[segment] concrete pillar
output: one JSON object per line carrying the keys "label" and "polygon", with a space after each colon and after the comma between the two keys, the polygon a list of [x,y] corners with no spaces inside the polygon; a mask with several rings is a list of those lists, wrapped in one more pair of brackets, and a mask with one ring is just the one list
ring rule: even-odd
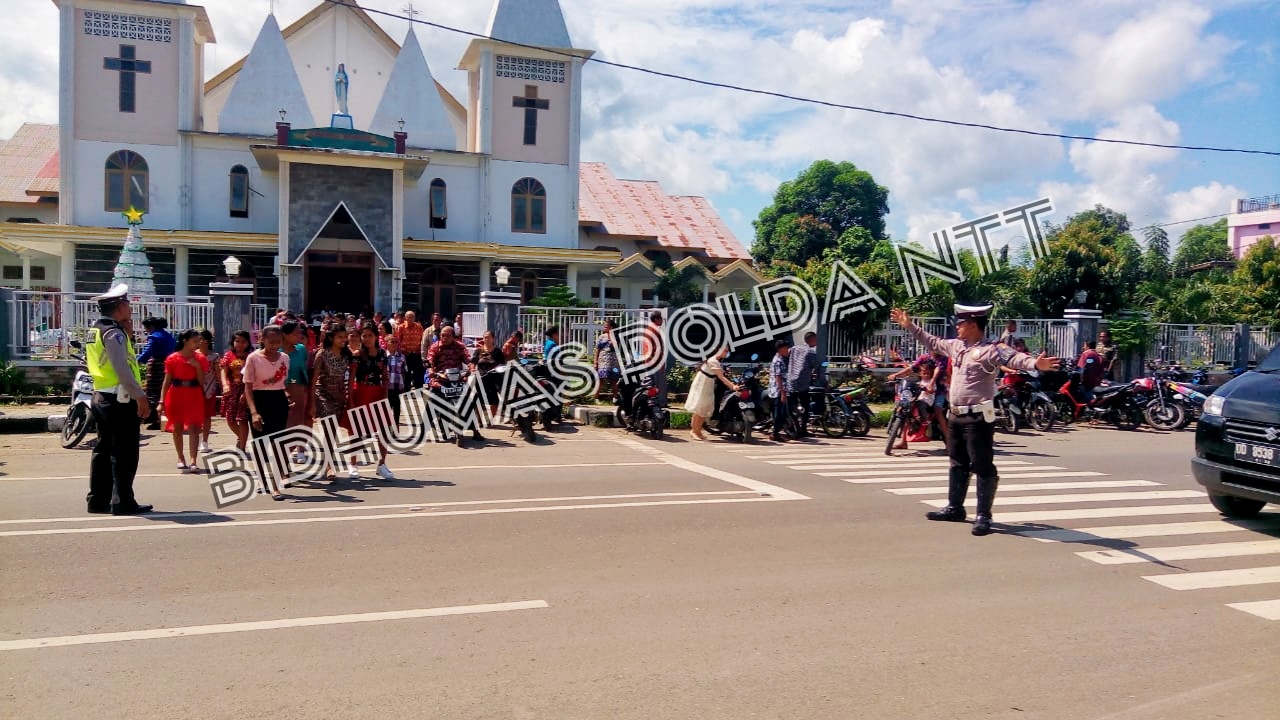
{"label": "concrete pillar", "polygon": [[519,326],[519,311],[521,296],[519,292],[482,291],[480,295],[481,299],[481,308],[485,315],[486,323],[485,329],[494,333],[495,337],[499,343],[504,342]]}
{"label": "concrete pillar", "polygon": [[1084,342],[1098,339],[1099,322],[1102,316],[1102,311],[1094,309],[1076,308],[1068,308],[1064,313],[1064,319],[1068,320],[1074,332],[1075,336],[1071,346],[1067,349],[1059,349],[1059,355],[1065,357],[1075,357],[1081,352]]}
{"label": "concrete pillar", "polygon": [[21,256],[22,270],[22,290],[31,290],[31,259],[28,252],[24,252]]}
{"label": "concrete pillar", "polygon": [[[491,290],[492,274],[492,262],[488,259],[481,259],[479,263],[479,287],[481,294]],[[506,342],[504,338],[499,342]]]}
{"label": "concrete pillar", "polygon": [[598,305],[601,310],[606,309],[606,286],[607,276],[602,272],[599,283],[599,301]]}
{"label": "concrete pillar", "polygon": [[1234,325],[1235,343],[1233,362],[1233,368],[1247,368],[1251,359],[1252,342],[1251,335],[1251,330],[1249,324],[1238,324]]}
{"label": "concrete pillar", "polygon": [[254,287],[250,284],[232,283],[210,283],[209,293],[212,304],[212,329],[215,339],[215,347],[225,347],[235,332],[251,329],[251,306]]}
{"label": "concrete pillar", "polygon": [[187,246],[179,246],[175,248],[175,288],[174,293],[176,302],[186,302],[189,294],[189,252]]}
{"label": "concrete pillar", "polygon": [[706,303],[709,301],[710,283],[704,281],[702,291],[702,302]]}
{"label": "concrete pillar", "polygon": [[566,266],[566,284],[572,293],[576,295],[578,292],[578,265],[575,263],[568,263]]}
{"label": "concrete pillar", "polygon": [[75,259],[76,247],[74,242],[64,241],[61,245],[60,272],[60,291],[66,293],[75,292],[76,288]]}

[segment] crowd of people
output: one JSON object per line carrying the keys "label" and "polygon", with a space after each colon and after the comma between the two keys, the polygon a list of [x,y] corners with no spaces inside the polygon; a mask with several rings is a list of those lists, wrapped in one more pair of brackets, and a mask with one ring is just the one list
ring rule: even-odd
{"label": "crowd of people", "polygon": [[[147,338],[136,358],[148,402],[147,429],[171,432],[180,473],[202,473],[199,454],[210,452],[209,437],[217,417],[226,422],[238,449],[245,451],[251,439],[298,427],[311,427],[319,417],[335,416],[341,428],[351,431],[347,411],[387,399],[397,423],[401,420],[401,395],[442,381],[451,370],[485,373],[521,355],[525,335],[517,329],[500,345],[492,332],[485,332],[471,348],[462,341],[461,314],[451,324],[438,313],[424,326],[412,310],[387,316],[323,313],[307,319],[281,308],[260,332],[256,348],[249,331],[237,331],[220,346],[209,330],[186,329],[173,336],[163,318],[149,318],[142,322]],[[382,448],[374,473],[385,480],[395,479]],[[545,330],[547,352],[558,343],[558,329]],[[498,389],[486,375],[486,391],[494,398]],[[353,464],[348,476],[358,478],[361,470]],[[293,459],[304,460],[302,450],[297,450]],[[483,441],[477,428],[472,439]],[[122,326],[131,331],[131,321]]]}

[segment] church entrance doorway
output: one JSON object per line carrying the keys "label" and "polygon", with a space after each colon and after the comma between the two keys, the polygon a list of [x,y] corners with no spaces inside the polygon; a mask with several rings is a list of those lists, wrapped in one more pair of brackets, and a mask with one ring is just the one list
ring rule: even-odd
{"label": "church entrance doorway", "polygon": [[307,253],[305,263],[306,268],[305,293],[306,311],[308,315],[327,310],[355,314],[372,310],[373,302],[375,259],[373,253],[362,252],[313,250]]}

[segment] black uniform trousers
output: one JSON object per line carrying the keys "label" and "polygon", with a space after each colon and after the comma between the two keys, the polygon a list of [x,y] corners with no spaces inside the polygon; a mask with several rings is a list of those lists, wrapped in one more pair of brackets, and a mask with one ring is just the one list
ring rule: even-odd
{"label": "black uniform trousers", "polygon": [[990,516],[998,481],[997,471],[993,461],[994,423],[987,422],[981,413],[961,415],[952,415],[949,420],[950,432],[949,458],[950,462],[948,503],[951,508],[963,509],[968,490],[971,474],[977,475],[977,514]]}
{"label": "black uniform trousers", "polygon": [[98,434],[97,443],[92,452],[90,476],[90,490],[86,498],[89,511],[104,511],[112,509],[133,510],[138,506],[134,494],[133,485],[139,461],[141,421],[136,401],[121,403],[114,394],[95,393],[92,408]]}

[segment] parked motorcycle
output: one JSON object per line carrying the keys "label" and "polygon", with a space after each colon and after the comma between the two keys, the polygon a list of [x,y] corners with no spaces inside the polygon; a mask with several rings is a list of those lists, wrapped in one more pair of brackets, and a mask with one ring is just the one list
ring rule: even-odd
{"label": "parked motorcycle", "polygon": [[[544,361],[535,365],[531,373],[543,389],[553,397],[556,397],[556,386],[552,378],[550,369]],[[564,422],[564,407],[557,401],[550,407],[542,411],[540,418],[545,431],[551,431],[553,426],[557,426]]]}
{"label": "parked motorcycle", "polygon": [[[736,384],[743,389],[738,392],[717,383],[717,396],[712,417],[708,418],[704,426],[707,431],[717,435],[728,435],[744,443],[750,442],[760,407],[759,365],[754,365],[745,369]],[[754,353],[751,358],[753,364],[759,358]]]}
{"label": "parked motorcycle", "polygon": [[1017,434],[1022,427],[1024,412],[1019,401],[1016,390],[1013,386],[1002,382],[993,399],[996,418],[996,427],[1012,434]]}
{"label": "parked motorcycle", "polygon": [[1181,402],[1183,396],[1170,388],[1172,373],[1157,371],[1148,377],[1140,378],[1133,383],[1137,401],[1143,409],[1144,418],[1147,424],[1158,430],[1179,430],[1187,424],[1187,414]]}
{"label": "parked motorcycle", "polygon": [[[865,389],[848,385],[835,388],[821,388],[823,395],[822,414],[812,415],[812,422],[821,428],[828,437],[836,438],[851,434],[859,437],[866,436],[870,430],[872,414],[865,398]],[[854,366],[855,371],[860,374],[867,372],[866,366],[860,363]]]}
{"label": "parked motorcycle", "polygon": [[[69,449],[78,445],[89,431],[97,429],[92,412],[92,405],[94,392],[93,381],[84,364],[84,356],[82,352],[76,352],[71,356],[82,364],[78,369],[71,386],[71,399],[64,421],[61,436],[62,447]],[[73,340],[70,345],[78,351],[82,348],[81,342]]]}
{"label": "parked motorcycle", "polygon": [[1134,393],[1135,383],[1127,383],[1093,388],[1093,399],[1086,402],[1081,381],[1082,374],[1078,371],[1070,373],[1070,379],[1061,387],[1055,403],[1058,416],[1068,421],[1085,420],[1101,420],[1115,424],[1119,429],[1130,430],[1136,429],[1144,420],[1143,409]]}
{"label": "parked motorcycle", "polygon": [[1018,372],[1006,375],[1002,380],[1000,392],[997,396],[997,412],[1000,411],[1000,395],[1008,394],[1008,404],[1012,412],[1016,409],[1018,427],[1028,425],[1040,432],[1047,432],[1052,428],[1057,416],[1051,395],[1043,390],[1043,377],[1037,372]]}
{"label": "parked motorcycle", "polygon": [[[510,418],[516,432],[520,433],[526,442],[535,443],[539,440],[534,428],[538,414],[537,410],[530,408],[518,412]],[[482,375],[482,379],[490,383],[491,395],[495,397],[501,392],[504,376],[512,366],[508,364],[504,364],[495,367]],[[526,359],[521,363],[527,363]]]}
{"label": "parked motorcycle", "polygon": [[670,422],[669,411],[664,407],[658,406],[658,389],[653,383],[651,378],[647,377],[638,383],[628,383],[620,381],[618,387],[616,417],[620,425],[630,431],[649,435],[655,439],[660,439]]}

